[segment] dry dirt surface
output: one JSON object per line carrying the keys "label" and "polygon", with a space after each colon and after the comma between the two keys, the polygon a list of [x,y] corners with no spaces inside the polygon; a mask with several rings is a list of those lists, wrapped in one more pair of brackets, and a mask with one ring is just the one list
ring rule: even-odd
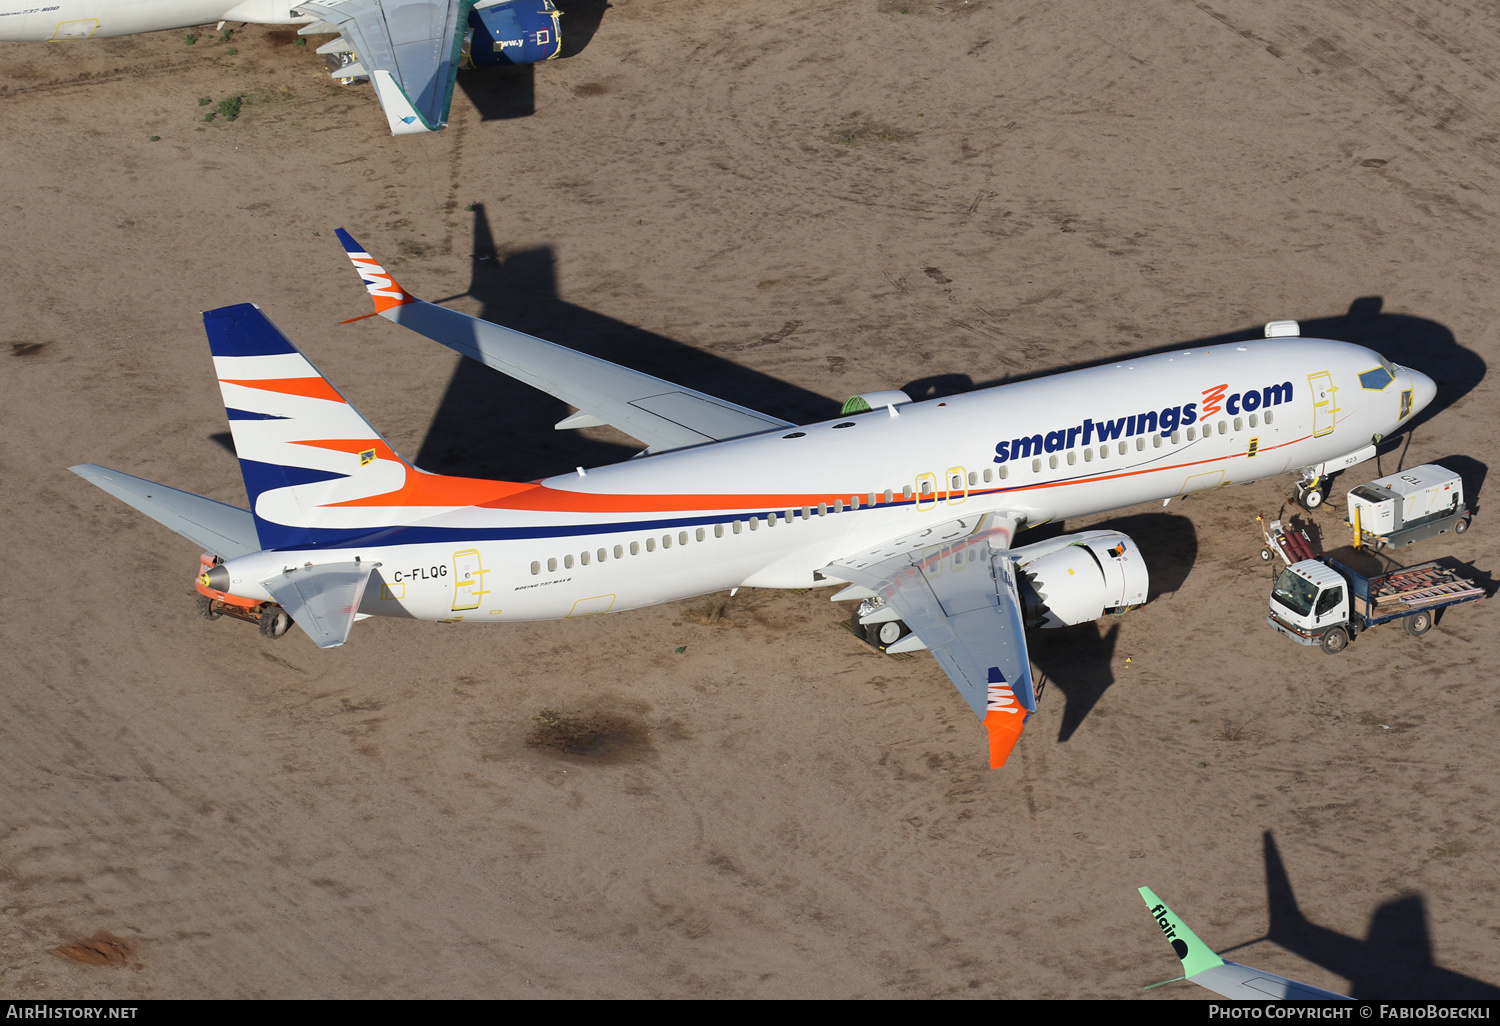
{"label": "dry dirt surface", "polygon": [[[1450,459],[1479,490],[1496,447],[1500,240],[1500,12],[1480,2],[1005,2],[573,0],[567,59],[509,75],[464,75],[447,132],[392,140],[369,87],[337,87],[286,30],[0,45],[1,363],[0,992],[16,997],[1206,997],[1188,983],[1141,992],[1179,967],[1134,889],[1146,884],[1236,960],[1362,997],[1500,995],[1500,701],[1495,603],[1465,605],[1422,640],[1384,628],[1335,659],[1276,638],[1263,623],[1269,583],[1253,516],[1283,505],[1288,479],[1092,518],[1131,530],[1152,564],[1155,601],[1121,619],[1032,637],[1044,702],[1008,767],[988,771],[982,730],[929,656],[889,660],[853,640],[827,593],[751,592],[581,621],[490,628],[369,620],[338,650],[194,617],[190,545],[65,471],[89,461],[243,504],[198,313],[230,302],[258,301],[393,442],[429,469],[526,479],[629,455],[629,441],[606,430],[554,433],[562,406],[381,320],[339,325],[368,304],[332,233],[346,226],[414,292],[792,419],[818,419],[854,392],[903,387],[924,396],[1209,339],[1252,336],[1272,318],[1374,346],[1437,377],[1441,398],[1380,468]],[[1480,490],[1476,529],[1408,552],[1500,569],[1500,533]],[[1378,474],[1358,468],[1314,521],[1336,547],[1344,488]],[[239,96],[239,118],[202,119]]]}

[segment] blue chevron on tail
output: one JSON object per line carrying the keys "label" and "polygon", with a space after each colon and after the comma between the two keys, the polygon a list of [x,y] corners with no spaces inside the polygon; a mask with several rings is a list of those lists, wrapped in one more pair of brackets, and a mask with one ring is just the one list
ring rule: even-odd
{"label": "blue chevron on tail", "polygon": [[324,507],[400,490],[410,467],[254,304],[241,304],[205,312],[204,323],[258,535],[264,548],[309,547],[358,535],[360,530],[338,530],[354,526]]}

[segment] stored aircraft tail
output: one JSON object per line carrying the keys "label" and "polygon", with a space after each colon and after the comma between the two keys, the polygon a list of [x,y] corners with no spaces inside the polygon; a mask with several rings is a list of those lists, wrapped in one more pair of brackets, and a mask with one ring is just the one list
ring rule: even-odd
{"label": "stored aircraft tail", "polygon": [[414,468],[390,448],[388,444],[254,304],[241,304],[205,312],[204,323],[259,539],[263,548],[306,547],[329,543],[358,532],[340,531],[321,508],[401,490]]}

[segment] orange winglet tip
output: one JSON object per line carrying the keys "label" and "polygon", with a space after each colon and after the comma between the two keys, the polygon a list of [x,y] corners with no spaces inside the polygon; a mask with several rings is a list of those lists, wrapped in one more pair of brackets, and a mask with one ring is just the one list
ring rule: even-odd
{"label": "orange winglet tip", "polygon": [[1005,764],[1021,735],[1026,717],[1025,712],[1017,707],[1015,710],[997,709],[988,711],[983,722],[988,732],[990,743],[990,768],[995,769],[1001,768]]}

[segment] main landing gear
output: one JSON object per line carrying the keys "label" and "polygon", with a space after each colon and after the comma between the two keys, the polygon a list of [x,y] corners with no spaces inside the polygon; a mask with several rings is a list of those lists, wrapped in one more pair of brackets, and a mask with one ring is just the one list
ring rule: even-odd
{"label": "main landing gear", "polygon": [[850,622],[851,630],[857,637],[861,637],[878,651],[885,652],[888,647],[910,634],[910,629],[901,619],[891,619],[869,623],[861,623],[862,611],[867,611],[862,602],[852,613]]}

